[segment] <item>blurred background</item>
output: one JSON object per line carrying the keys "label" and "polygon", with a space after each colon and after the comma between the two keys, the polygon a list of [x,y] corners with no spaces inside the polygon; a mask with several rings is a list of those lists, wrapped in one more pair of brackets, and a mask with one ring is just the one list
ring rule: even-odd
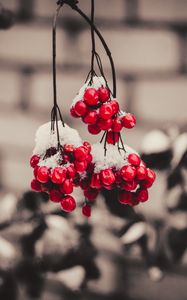
{"label": "blurred background", "polygon": [[[157,182],[152,189],[150,201],[134,210],[127,208],[113,208],[108,201],[116,195],[101,195],[94,210],[92,219],[88,222],[80,216],[80,212],[71,216],[64,215],[57,208],[51,205],[45,195],[38,195],[29,191],[32,174],[29,161],[34,145],[34,136],[38,127],[49,120],[52,103],[51,30],[53,16],[56,8],[56,0],[0,0],[0,188],[0,300],[43,299],[47,300],[70,299],[153,299],[185,300],[187,292],[186,282],[187,268],[187,187],[187,133],[187,0],[95,0],[96,8],[96,23],[110,47],[117,71],[117,96],[122,109],[134,113],[138,119],[136,128],[124,134],[124,142],[140,152],[149,166],[157,171]],[[83,84],[90,69],[90,59],[91,43],[89,28],[79,15],[68,7],[64,7],[63,12],[59,17],[57,37],[58,87],[58,101],[66,122],[79,131],[84,140],[97,141],[98,137],[90,136],[81,122],[70,117],[69,108],[72,100]],[[107,78],[111,81],[110,65],[99,41],[97,39],[97,51],[101,56]],[[86,14],[90,15],[90,0],[80,0],[79,5]]]}

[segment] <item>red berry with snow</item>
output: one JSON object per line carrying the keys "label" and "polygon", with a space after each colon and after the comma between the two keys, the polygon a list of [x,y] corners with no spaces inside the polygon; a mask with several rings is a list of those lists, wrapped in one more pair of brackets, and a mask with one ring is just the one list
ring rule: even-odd
{"label": "red berry with snow", "polygon": [[37,155],[33,155],[30,160],[30,166],[33,168],[35,168],[39,162],[40,161],[40,157]]}
{"label": "red berry with snow", "polygon": [[136,120],[135,116],[129,113],[127,114],[126,115],[122,117],[122,123],[123,127],[130,129],[134,127],[136,124]]}
{"label": "red berry with snow", "polygon": [[97,124],[98,127],[102,130],[107,130],[111,129],[112,125],[112,119],[111,118],[107,120],[101,119],[100,118]]}
{"label": "red berry with snow", "polygon": [[52,170],[51,177],[51,181],[56,184],[62,184],[64,181],[66,177],[66,173],[67,171],[65,167],[56,167]]}
{"label": "red berry with snow", "polygon": [[83,97],[86,104],[91,105],[89,106],[93,106],[97,104],[99,99],[99,96],[97,90],[93,88],[88,88],[85,92]]}
{"label": "red berry with snow", "polygon": [[109,102],[112,108],[113,114],[114,115],[116,115],[119,111],[119,105],[118,101],[113,99],[114,100],[112,100]]}
{"label": "red berry with snow", "polygon": [[71,144],[65,144],[64,147],[64,151],[69,153],[73,153],[75,149],[75,147]]}
{"label": "red berry with snow", "polygon": [[34,178],[31,182],[31,189],[37,192],[41,192],[42,191],[41,184],[40,182],[35,179]]}
{"label": "red berry with snow", "polygon": [[37,180],[42,183],[47,183],[49,179],[49,171],[48,167],[44,166],[42,166],[38,168],[37,173]]}
{"label": "red berry with snow", "polygon": [[100,173],[100,179],[103,185],[112,185],[115,181],[115,176],[112,170],[110,169],[104,169],[106,170],[102,170]]}
{"label": "red berry with snow", "polygon": [[107,102],[109,100],[110,96],[110,92],[108,88],[102,87],[98,89],[98,93],[100,102]]}
{"label": "red berry with snow", "polygon": [[64,194],[71,194],[73,191],[73,184],[71,179],[65,179],[65,180],[62,185],[61,184],[60,191]]}
{"label": "red berry with snow", "polygon": [[61,208],[66,212],[72,212],[74,209],[75,211],[76,205],[75,199],[71,196],[67,195],[69,196],[65,196],[61,202]]}
{"label": "red berry with snow", "polygon": [[140,167],[137,167],[136,172],[136,179],[142,181],[140,180],[145,180],[147,176],[147,171],[146,167],[142,166],[138,166]]}
{"label": "red berry with snow", "polygon": [[85,102],[81,101],[77,101],[79,102],[76,102],[74,106],[74,110],[77,116],[82,117],[86,114],[87,110],[87,104],[86,106]]}
{"label": "red berry with snow", "polygon": [[61,202],[62,198],[63,198],[63,194],[58,190],[56,189],[52,189],[54,190],[51,190],[49,194],[50,198],[51,201],[56,203]]}
{"label": "red berry with snow", "polygon": [[76,148],[74,152],[75,159],[78,161],[82,161],[86,160],[88,154],[88,150],[85,146],[81,146],[77,148]]}
{"label": "red berry with snow", "polygon": [[86,115],[85,115],[83,119],[84,123],[91,125],[96,124],[97,120],[97,115],[96,111],[92,110],[90,111],[88,111]]}
{"label": "red berry with snow", "polygon": [[119,140],[119,134],[115,132],[109,131],[107,134],[106,140],[108,144],[116,144]]}
{"label": "red berry with snow", "polygon": [[77,172],[82,172],[86,171],[88,164],[86,160],[82,161],[75,161],[74,166],[75,164],[75,170],[76,168]]}
{"label": "red berry with snow", "polygon": [[88,125],[88,129],[89,133],[94,134],[92,135],[96,135],[100,133],[101,132],[101,128],[96,124],[94,125]]}
{"label": "red berry with snow", "polygon": [[111,104],[107,103],[109,104],[104,104],[100,107],[99,112],[100,119],[101,118],[105,120],[107,120],[111,118],[113,114],[113,110]]}
{"label": "red berry with snow", "polygon": [[128,162],[133,165],[136,166],[140,166],[141,160],[140,156],[134,153],[132,153],[128,155]]}
{"label": "red berry with snow", "polygon": [[91,188],[100,189],[102,186],[100,178],[100,174],[98,173],[94,174],[93,173],[91,180],[90,186]]}
{"label": "red berry with snow", "polygon": [[132,193],[130,192],[124,191],[120,191],[119,193],[119,197],[118,199],[121,204],[127,204],[125,205],[130,204],[132,203]]}
{"label": "red berry with snow", "polygon": [[91,144],[89,142],[85,141],[83,142],[83,146],[87,148],[89,154],[91,151]]}
{"label": "red berry with snow", "polygon": [[121,175],[123,179],[123,180],[127,181],[131,181],[135,178],[136,174],[136,168],[132,166],[125,166],[121,168]]}
{"label": "red berry with snow", "polygon": [[83,206],[82,209],[82,214],[86,217],[90,217],[91,215],[91,206],[87,204]]}
{"label": "red berry with snow", "polygon": [[67,168],[66,177],[69,179],[73,179],[75,177],[76,173],[76,172],[75,168],[73,164],[70,164]]}
{"label": "red berry with snow", "polygon": [[136,189],[138,185],[136,181],[134,180],[130,181],[126,181],[121,184],[121,188],[124,190],[128,191],[132,191]]}

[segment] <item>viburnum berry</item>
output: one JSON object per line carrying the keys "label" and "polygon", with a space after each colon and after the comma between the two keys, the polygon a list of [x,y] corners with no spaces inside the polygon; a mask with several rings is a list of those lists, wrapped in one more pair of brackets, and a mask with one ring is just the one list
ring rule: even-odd
{"label": "viburnum berry", "polygon": [[64,181],[66,177],[66,173],[67,171],[65,167],[56,167],[52,170],[51,177],[51,181],[56,184],[62,184]]}
{"label": "viburnum berry", "polygon": [[36,180],[37,177],[37,174],[39,167],[40,166],[36,166],[33,171],[33,174]]}
{"label": "viburnum berry", "polygon": [[87,187],[89,188],[84,190],[84,196],[88,199],[86,200],[93,201],[94,201],[98,195],[99,191],[96,189],[94,189],[90,187]]}
{"label": "viburnum berry", "polygon": [[75,177],[76,173],[76,172],[75,168],[73,164],[71,164],[67,167],[66,178],[69,179],[73,179]]}
{"label": "viburnum berry", "polygon": [[140,167],[137,167],[136,172],[136,176],[137,180],[141,180],[139,181],[144,180],[145,180],[147,176],[147,171],[146,167],[142,166],[138,166]]}
{"label": "viburnum berry", "polygon": [[121,204],[127,204],[125,205],[130,204],[132,203],[132,193],[130,192],[125,191],[121,191],[120,190],[118,199]]}
{"label": "viburnum berry", "polygon": [[119,104],[117,100],[114,99],[109,102],[112,108],[113,114],[114,115],[116,115],[119,111]]}
{"label": "viburnum berry", "polygon": [[40,157],[37,155],[33,155],[30,160],[30,166],[33,168],[35,168],[39,162],[40,161]]}
{"label": "viburnum berry", "polygon": [[106,140],[108,144],[116,144],[119,140],[119,134],[115,132],[110,131],[106,133],[108,134],[107,135]]}
{"label": "viburnum berry", "polygon": [[111,129],[112,123],[112,119],[111,118],[107,120],[101,119],[100,118],[97,124],[98,127],[103,130],[107,130]]}
{"label": "viburnum berry", "polygon": [[75,148],[72,144],[65,144],[63,148],[64,148],[64,151],[70,153],[74,152]]}
{"label": "viburnum berry", "polygon": [[138,183],[134,180],[130,181],[126,181],[122,183],[121,184],[121,188],[124,190],[128,191],[132,191],[136,189],[138,185]]}
{"label": "viburnum berry", "polygon": [[91,125],[96,124],[97,120],[97,112],[93,110],[89,111],[88,111],[86,115],[85,115],[83,119],[84,123]]}
{"label": "viburnum berry", "polygon": [[74,107],[72,106],[70,109],[70,113],[72,117],[77,118],[81,117],[80,116],[76,114]]}
{"label": "viburnum berry", "polygon": [[88,125],[88,129],[89,133],[94,134],[92,135],[96,135],[100,133],[101,132],[101,128],[98,128],[100,127],[96,124],[92,125]]}
{"label": "viburnum berry", "polygon": [[61,208],[66,212],[72,212],[74,209],[75,211],[76,205],[75,199],[72,196],[68,195],[69,196],[65,196],[61,202],[60,205],[61,203]]}
{"label": "viburnum berry", "polygon": [[91,206],[87,204],[83,206],[82,209],[82,214],[86,217],[90,217],[91,215]]}
{"label": "viburnum berry", "polygon": [[87,159],[86,160],[89,165],[92,161],[93,159],[93,157],[91,153],[90,152],[87,156]]}
{"label": "viburnum berry", "polygon": [[113,121],[112,127],[112,131],[117,133],[121,131],[122,130],[122,126],[121,119],[117,117],[117,119],[116,117]]}
{"label": "viburnum berry", "polygon": [[74,106],[74,112],[75,112],[77,116],[82,117],[86,114],[87,110],[87,105],[81,100],[79,101],[77,101]]}
{"label": "viburnum berry", "polygon": [[122,183],[122,179],[119,169],[116,173],[115,171],[115,181],[117,185],[120,185],[121,181]]}
{"label": "viburnum berry", "polygon": [[98,89],[98,93],[100,102],[107,102],[109,100],[110,96],[110,92],[108,88],[102,87]]}
{"label": "viburnum berry", "polygon": [[35,179],[34,178],[31,182],[31,189],[37,192],[41,192],[42,191],[41,184],[40,182]]}
{"label": "viburnum berry", "polygon": [[99,114],[100,118],[105,119],[103,120],[107,120],[111,118],[113,114],[113,110],[111,104],[107,103],[109,104],[105,103],[107,104],[104,104],[101,106],[99,110]]}
{"label": "viburnum berry", "polygon": [[54,189],[52,190],[51,190],[49,194],[50,198],[51,201],[57,203],[61,201],[63,197],[63,195],[59,190],[55,189]]}
{"label": "viburnum berry", "polygon": [[63,161],[62,159],[63,164],[65,164],[69,162],[70,160],[70,158],[68,154],[63,154]]}
{"label": "viburnum berry", "polygon": [[99,99],[99,96],[97,90],[93,88],[88,88],[85,92],[83,97],[86,104],[91,105],[89,106],[93,106],[97,104]]}
{"label": "viburnum berry", "polygon": [[136,174],[136,168],[132,166],[125,166],[121,168],[121,174],[122,178],[126,181],[131,181],[135,178]]}
{"label": "viburnum berry", "polygon": [[156,180],[156,175],[154,171],[148,168],[147,169],[147,175],[146,179],[153,182]]}
{"label": "viburnum berry", "polygon": [[86,160],[82,161],[75,161],[74,166],[75,164],[75,170],[76,168],[77,172],[82,172],[86,171],[88,164]]}
{"label": "viburnum berry", "polygon": [[115,176],[112,170],[110,169],[104,169],[106,170],[102,170],[100,173],[100,179],[103,185],[112,185],[115,181]]}
{"label": "viburnum berry", "polygon": [[140,166],[141,160],[140,156],[134,153],[132,153],[128,155],[128,162],[133,165],[136,166]]}
{"label": "viburnum berry", "polygon": [[136,192],[137,200],[140,202],[146,202],[148,200],[149,196],[148,190],[146,189],[138,189]]}
{"label": "viburnum berry", "polygon": [[98,173],[96,173],[92,175],[90,186],[91,188],[100,189],[102,186],[100,178],[100,174]]}
{"label": "viburnum berry", "polygon": [[61,184],[60,191],[64,194],[71,194],[73,191],[73,184],[71,179],[65,179],[65,180],[62,185]]}
{"label": "viburnum berry", "polygon": [[91,144],[89,142],[85,141],[83,142],[83,146],[87,148],[89,154],[91,151]]}
{"label": "viburnum berry", "polygon": [[81,146],[77,148],[76,148],[74,152],[75,159],[78,161],[82,161],[86,160],[88,154],[88,150],[85,146]]}
{"label": "viburnum berry", "polygon": [[127,114],[126,115],[122,117],[122,123],[123,127],[130,129],[134,127],[136,124],[136,120],[135,116],[129,113]]}
{"label": "viburnum berry", "polygon": [[38,168],[37,173],[37,180],[42,183],[47,183],[49,179],[49,171],[48,167],[44,166],[42,166]]}

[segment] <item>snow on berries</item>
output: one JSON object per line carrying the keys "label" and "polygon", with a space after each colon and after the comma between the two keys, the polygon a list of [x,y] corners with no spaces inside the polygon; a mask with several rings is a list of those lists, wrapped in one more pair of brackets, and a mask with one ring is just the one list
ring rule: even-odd
{"label": "snow on berries", "polygon": [[60,203],[62,209],[67,212],[72,212],[76,207],[76,201],[72,195],[75,186],[77,186],[77,181],[79,181],[81,176],[83,176],[86,171],[91,160],[91,145],[87,142],[82,143],[81,139],[77,131],[67,126],[63,127],[62,123],[58,120],[58,124],[60,143],[58,146],[56,132],[51,132],[51,124],[50,122],[43,125],[36,131],[36,144],[33,153],[33,155],[30,160],[30,165],[33,169],[34,178],[31,182],[31,188],[37,192],[47,192],[51,201],[55,203]]}
{"label": "snow on berries", "polygon": [[81,118],[84,123],[87,124],[87,128],[90,133],[94,135],[98,134],[102,131],[108,131],[108,143],[114,143],[110,141],[113,133],[115,137],[115,141],[119,141],[119,134],[123,128],[132,129],[136,124],[136,119],[132,114],[123,112],[120,109],[117,99],[113,99],[113,98],[109,89],[106,85],[104,78],[100,77],[94,76],[91,84],[89,80],[88,80],[81,89],[73,101],[70,111],[72,117],[77,118]]}

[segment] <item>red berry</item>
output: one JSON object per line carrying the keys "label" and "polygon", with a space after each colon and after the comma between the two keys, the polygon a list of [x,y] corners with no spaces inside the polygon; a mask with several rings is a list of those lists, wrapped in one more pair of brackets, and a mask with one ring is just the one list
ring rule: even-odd
{"label": "red berry", "polygon": [[100,133],[101,131],[101,129],[95,124],[93,125],[88,125],[88,129],[89,133],[90,133],[94,135],[96,135]]}
{"label": "red berry", "polygon": [[56,203],[61,202],[62,198],[63,198],[63,194],[58,190],[56,189],[54,189],[50,191],[49,196],[50,194],[50,199],[51,201]]}
{"label": "red berry", "polygon": [[111,131],[107,133],[107,136],[106,140],[108,144],[116,144],[119,140],[119,134]]}
{"label": "red berry", "polygon": [[98,127],[103,130],[109,130],[111,128],[112,124],[112,119],[105,120],[103,119],[99,119],[98,123],[97,124]]}
{"label": "red berry", "polygon": [[64,181],[66,177],[66,172],[67,172],[65,167],[55,167],[52,172],[51,177],[51,181],[56,184],[62,184]]}
{"label": "red berry", "polygon": [[107,103],[109,104],[104,104],[100,107],[99,112],[100,119],[101,118],[105,120],[107,120],[111,118],[113,114],[113,110],[111,104]]}
{"label": "red berry", "polygon": [[61,208],[66,212],[71,212],[76,208],[76,204],[75,199],[71,196],[65,196],[61,202]]}
{"label": "red berry", "polygon": [[63,157],[63,164],[65,164],[69,162],[70,160],[70,158],[68,154],[64,154]]}
{"label": "red berry", "polygon": [[88,199],[86,200],[93,201],[94,201],[98,195],[99,191],[96,189],[92,189],[90,186],[88,189],[84,190],[84,196]]}
{"label": "red berry", "polygon": [[91,180],[90,186],[91,188],[100,189],[102,186],[100,179],[100,175],[98,172],[97,174],[93,174]]}
{"label": "red berry", "polygon": [[74,152],[75,148],[73,145],[69,144],[65,144],[64,147],[64,151],[70,153]]}
{"label": "red berry", "polygon": [[104,188],[107,190],[113,190],[114,189],[114,185],[103,185],[103,189]]}
{"label": "red berry", "polygon": [[110,169],[104,169],[106,170],[102,170],[100,173],[100,177],[101,181],[103,184],[104,185],[112,185],[115,181],[115,176],[112,170]]}
{"label": "red berry", "polygon": [[135,178],[136,174],[136,171],[135,167],[131,166],[125,166],[121,168],[121,174],[122,178],[126,181],[131,181]]}
{"label": "red berry", "polygon": [[108,88],[102,87],[98,89],[99,98],[100,102],[105,102],[109,100],[110,96],[110,92]]}
{"label": "red berry", "polygon": [[113,113],[113,115],[117,114],[119,111],[119,105],[118,101],[113,99],[113,100],[109,102],[112,107]]}
{"label": "red berry", "polygon": [[113,132],[120,132],[122,130],[122,126],[121,119],[117,117],[118,118],[116,118],[113,120],[112,129]]}
{"label": "red berry", "polygon": [[136,120],[135,116],[129,113],[127,114],[126,115],[122,117],[122,123],[123,127],[130,129],[134,127],[136,124]]}
{"label": "red berry", "polygon": [[91,215],[91,209],[90,205],[87,204],[83,206],[82,209],[82,214],[87,217],[90,217]]}
{"label": "red berry", "polygon": [[86,171],[88,164],[86,160],[82,161],[75,161],[75,163],[74,164],[77,171],[78,172],[82,172]]}
{"label": "red berry", "polygon": [[60,191],[64,194],[71,194],[73,191],[73,184],[71,179],[66,179],[63,183],[61,187],[60,186]]}
{"label": "red berry", "polygon": [[140,156],[134,153],[132,153],[128,155],[128,162],[133,165],[135,166],[139,166],[141,162],[141,160]]}
{"label": "red berry", "polygon": [[82,161],[86,160],[88,154],[88,150],[85,146],[81,146],[77,148],[76,148],[74,152],[75,159],[78,161]]}
{"label": "red berry", "polygon": [[47,183],[49,179],[49,171],[48,167],[44,166],[40,167],[39,167],[37,171],[37,180],[42,183]]}
{"label": "red berry", "polygon": [[86,160],[87,160],[87,163],[90,164],[92,162],[93,158],[93,156],[89,153]]}
{"label": "red berry", "polygon": [[67,169],[66,177],[69,179],[73,179],[75,177],[76,173],[76,171],[74,165],[72,165],[72,164],[68,166]]}
{"label": "red berry", "polygon": [[33,171],[33,174],[36,180],[37,177],[37,174],[39,167],[40,166],[36,166]]}
{"label": "red berry", "polygon": [[70,108],[70,113],[72,117],[77,118],[79,118],[79,115],[77,115],[73,106]]}
{"label": "red berry", "polygon": [[37,192],[41,192],[42,191],[41,184],[40,182],[35,179],[34,178],[31,182],[31,189]]}
{"label": "red berry", "polygon": [[136,191],[137,200],[140,202],[146,202],[148,200],[149,196],[149,194],[147,190],[145,189],[141,190],[143,189],[140,189]]}
{"label": "red berry", "polygon": [[147,171],[146,167],[142,166],[138,166],[140,167],[137,167],[136,172],[136,176],[137,180],[141,180],[139,181],[144,180],[147,178]]}
{"label": "red berry", "polygon": [[30,160],[30,166],[33,168],[35,168],[39,162],[40,158],[38,155],[33,155]]}
{"label": "red berry", "polygon": [[119,184],[121,183],[122,179],[120,172],[121,171],[117,171],[115,174],[115,180],[116,184],[120,185]]}
{"label": "red berry", "polygon": [[85,141],[83,142],[83,146],[87,148],[89,154],[91,151],[91,144],[89,142]]}
{"label": "red berry", "polygon": [[121,188],[126,191],[132,191],[136,189],[138,185],[136,181],[134,180],[130,181],[124,182],[121,184]]}
{"label": "red berry", "polygon": [[98,93],[96,89],[92,88],[89,88],[85,91],[84,96],[84,100],[86,104],[93,106],[97,104],[99,99]]}
{"label": "red berry", "polygon": [[118,199],[121,204],[127,204],[125,205],[129,204],[128,205],[132,203],[132,194],[131,192],[121,191],[119,193],[119,197]]}
{"label": "red berry", "polygon": [[97,120],[97,115],[96,111],[95,111],[91,110],[93,111],[88,111],[86,115],[85,115],[83,119],[84,123],[91,125],[96,124]]}
{"label": "red berry", "polygon": [[77,102],[76,102],[74,106],[74,110],[77,116],[82,117],[86,114],[87,108],[86,104],[81,100]]}
{"label": "red berry", "polygon": [[153,183],[156,179],[156,175],[154,171],[148,168],[147,169],[147,178],[145,178]]}

